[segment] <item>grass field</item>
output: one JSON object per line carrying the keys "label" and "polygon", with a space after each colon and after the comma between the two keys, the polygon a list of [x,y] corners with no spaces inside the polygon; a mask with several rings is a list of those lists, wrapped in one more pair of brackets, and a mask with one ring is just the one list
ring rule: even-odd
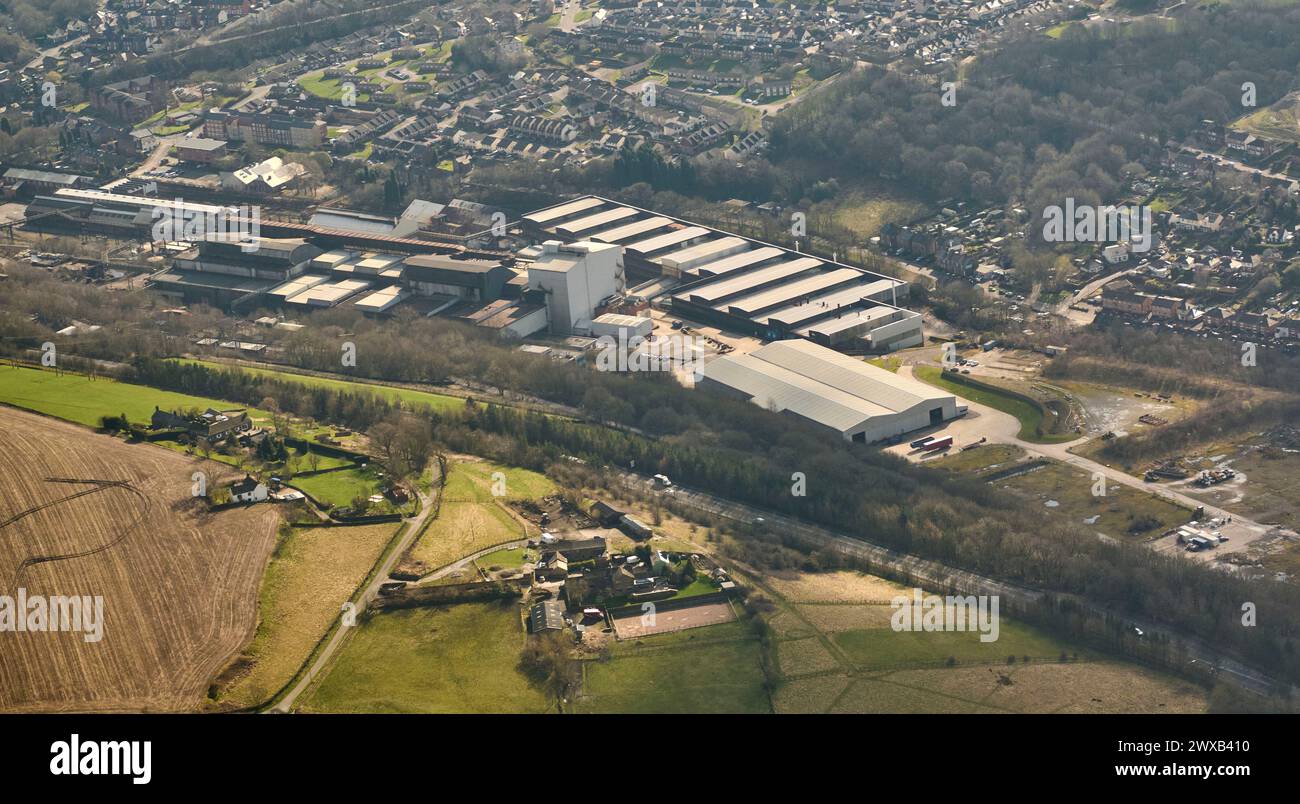
{"label": "grass field", "polygon": [[849,198],[838,206],[833,214],[835,222],[850,229],[860,236],[869,237],[876,235],[886,223],[904,224],[914,219],[926,212],[926,207],[919,202],[874,195],[870,198],[858,197]]}
{"label": "grass field", "polygon": [[1050,462],[1047,466],[993,483],[994,488],[1011,490],[1037,502],[1050,517],[1062,517],[1115,538],[1137,540],[1158,536],[1173,527],[1187,523],[1192,517],[1191,511],[1158,497],[1118,483],[1106,483],[1104,496],[1093,496],[1094,480],[1090,473],[1065,464]]}
{"label": "grass field", "polygon": [[380,481],[372,468],[363,468],[359,467],[307,476],[294,477],[292,485],[304,491],[324,504],[341,507],[349,506],[356,497],[367,497],[379,493]]}
{"label": "grass field", "polygon": [[1000,616],[997,641],[984,643],[976,632],[895,632],[891,626],[891,598],[911,591],[901,584],[853,571],[825,573],[783,573],[754,581],[775,606],[766,617],[772,633],[776,672],[773,708],[780,713],[850,712],[855,713],[1040,712],[1194,712],[1205,710],[1206,693],[1193,685],[1082,650],[1036,628]]}
{"label": "grass field", "polygon": [[769,713],[771,708],[760,660],[760,643],[745,623],[736,622],[640,639],[632,643],[615,643],[608,660],[584,662],[582,692],[575,704],[575,710],[584,713]]}
{"label": "grass field", "polygon": [[408,407],[426,406],[437,411],[463,407],[466,401],[462,398],[411,389],[395,387],[362,381],[344,380],[296,373],[265,368],[234,365],[215,361],[187,360],[183,362],[201,365],[214,369],[236,371],[317,388],[324,388],[352,393],[369,393],[393,402],[399,402]]}
{"label": "grass field", "polygon": [[490,546],[526,537],[523,526],[499,506],[493,503],[444,503],[436,520],[430,523],[411,550],[410,557],[424,564],[431,571]]}
{"label": "grass field", "polygon": [[168,410],[195,408],[201,410],[211,407],[219,410],[246,409],[255,421],[269,420],[269,414],[231,402],[170,392],[146,386],[127,384],[104,378],[91,379],[83,375],[22,367],[17,368],[0,366],[0,401],[83,425],[98,427],[102,416],[124,414],[134,423],[148,423],[156,407]]}
{"label": "grass field", "polygon": [[1300,142],[1300,97],[1290,94],[1271,106],[1258,110],[1231,123],[1231,128],[1275,139],[1285,142]]}
{"label": "grass field", "polygon": [[1039,435],[1039,428],[1043,426],[1043,416],[1038,407],[1008,394],[967,385],[944,377],[940,368],[932,366],[918,365],[913,367],[913,373],[916,378],[937,387],[941,388],[962,398],[1013,415],[1020,423],[1019,439],[1036,443],[1056,443],[1074,440],[1080,436],[1073,433]]}
{"label": "grass field", "polygon": [[493,493],[493,485],[499,479],[492,476],[498,472],[504,475],[504,500],[536,499],[555,493],[558,487],[547,477],[539,473],[524,469],[504,466],[485,461],[457,460],[452,464],[442,498],[448,502],[491,502],[498,498]]}
{"label": "grass field", "polygon": [[527,551],[523,548],[514,548],[495,551],[478,558],[477,563],[480,567],[490,570],[495,567],[504,569],[520,567],[524,562]]}
{"label": "grass field", "polygon": [[[342,82],[338,79],[325,79],[321,70],[298,79],[298,83],[308,94],[328,100],[339,101],[342,97]],[[369,93],[357,92],[356,96],[358,101],[364,102],[369,100]]]}
{"label": "grass field", "polygon": [[[527,470],[467,459],[455,459],[450,466],[438,518],[432,521],[410,551],[409,558],[423,563],[428,570],[436,569],[487,547],[528,536],[523,523],[512,516],[503,506],[507,500],[534,499],[554,493],[556,485],[543,475]],[[505,495],[499,498],[492,494],[497,479],[492,476],[498,472],[503,475]]]}
{"label": "grass field", "polygon": [[500,601],[402,611],[378,615],[360,626],[323,680],[310,693],[302,705],[303,711],[322,712],[430,713],[543,713],[553,708],[542,692],[532,686],[517,667],[525,638],[518,602]]}
{"label": "grass field", "polygon": [[[1055,661],[1063,650],[1068,651],[1068,645],[1002,617],[997,641],[981,643],[978,632],[952,632],[894,631],[888,627],[846,631],[833,635],[835,644],[855,667],[869,670],[943,663],[952,658],[958,663],[1004,664],[1009,656],[1021,657],[1028,656],[1035,660]],[[892,614],[893,610],[886,606],[886,610]]]}
{"label": "grass field", "polygon": [[228,684],[218,693],[218,702],[242,708],[265,702],[293,678],[341,612],[342,604],[350,598],[369,573],[397,531],[394,524],[349,527],[292,529],[277,548],[264,576],[259,599],[259,620],[256,635],[232,670]]}

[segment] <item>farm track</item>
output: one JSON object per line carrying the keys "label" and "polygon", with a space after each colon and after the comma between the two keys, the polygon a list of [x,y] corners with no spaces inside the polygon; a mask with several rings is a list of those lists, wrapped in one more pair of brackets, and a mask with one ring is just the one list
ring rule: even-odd
{"label": "farm track", "polygon": [[[258,589],[274,542],[279,515],[269,504],[210,514],[193,504],[190,477],[196,469],[233,477],[229,469],[145,444],[132,445],[76,425],[5,407],[0,409],[0,547],[0,579],[20,578],[27,595],[103,597],[102,641],[86,642],[82,633],[0,632],[0,712],[133,711],[194,711],[204,709],[210,680],[251,638],[256,625]],[[92,482],[95,486],[67,494],[52,491],[61,481]],[[17,589],[0,589],[0,594],[15,595]],[[113,478],[104,482],[77,478]]]}

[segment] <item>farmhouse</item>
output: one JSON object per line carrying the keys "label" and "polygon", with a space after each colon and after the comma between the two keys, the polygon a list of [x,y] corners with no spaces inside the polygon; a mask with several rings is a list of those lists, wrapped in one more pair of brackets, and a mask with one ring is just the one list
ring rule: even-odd
{"label": "farmhouse", "polygon": [[618,525],[625,533],[635,539],[647,539],[653,536],[653,531],[650,527],[639,520],[629,515],[625,515],[620,518]]}
{"label": "farmhouse", "polygon": [[261,502],[267,500],[269,495],[268,488],[265,484],[257,480],[250,475],[246,475],[243,479],[232,484],[228,487],[230,492],[232,501],[237,502]]}
{"label": "farmhouse", "polygon": [[606,549],[606,542],[604,538],[597,537],[586,539],[565,539],[555,542],[553,546],[555,550],[562,554],[569,562],[580,562],[596,558],[604,554]]}
{"label": "farmhouse", "polygon": [[592,505],[590,509],[590,515],[603,526],[610,527],[616,525],[626,512],[602,500],[596,500]]}
{"label": "farmhouse", "polygon": [[218,411],[211,408],[202,413],[191,417],[175,412],[163,411],[156,407],[151,417],[151,429],[185,428],[190,435],[207,440],[217,440],[231,433],[241,433],[251,428],[252,423],[245,410]]}

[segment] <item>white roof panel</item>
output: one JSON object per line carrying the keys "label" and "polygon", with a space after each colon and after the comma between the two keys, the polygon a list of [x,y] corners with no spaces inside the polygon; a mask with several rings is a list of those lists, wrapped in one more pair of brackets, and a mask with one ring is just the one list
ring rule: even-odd
{"label": "white roof panel", "polygon": [[748,316],[755,315],[775,306],[791,303],[802,297],[820,293],[837,285],[850,282],[857,278],[866,278],[862,272],[851,268],[841,268],[825,272],[821,272],[761,290],[755,293],[725,302],[729,311]]}
{"label": "white roof panel", "polygon": [[804,340],[792,339],[768,344],[749,354],[754,357],[775,366],[790,370],[819,383],[873,403],[894,412],[902,412],[924,402],[953,396],[914,379],[898,375],[860,360]]}
{"label": "white roof panel", "polygon": [[603,199],[592,197],[587,197],[526,215],[523,219],[532,223],[540,225],[588,210],[606,204]]}

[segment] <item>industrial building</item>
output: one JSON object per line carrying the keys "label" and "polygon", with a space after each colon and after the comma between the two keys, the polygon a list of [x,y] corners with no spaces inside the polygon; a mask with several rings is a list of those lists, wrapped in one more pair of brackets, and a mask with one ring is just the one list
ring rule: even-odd
{"label": "industrial building", "polygon": [[423,295],[439,294],[476,301],[485,302],[501,298],[507,283],[515,273],[501,261],[474,259],[461,259],[449,256],[435,255],[416,255],[404,259],[403,278],[412,290]]}
{"label": "industrial building", "polygon": [[850,353],[882,353],[923,344],[922,316],[898,305],[908,297],[908,283],[888,276],[594,196],[588,196],[523,215],[522,232],[531,239],[581,240],[620,246],[623,273],[636,282],[662,278],[675,282],[669,297],[672,311],[683,318],[772,341],[797,337]]}
{"label": "industrial building", "polygon": [[545,299],[552,333],[565,335],[589,331],[596,309],[624,288],[620,246],[587,241],[566,245],[553,239],[543,243],[541,252],[528,267],[528,289],[534,295],[539,295]]}
{"label": "industrial building", "polygon": [[[89,189],[60,189],[45,195],[39,195],[26,207],[25,216],[28,227],[52,231],[100,232],[120,237],[155,240],[154,225],[160,218],[211,218],[221,215],[231,222],[238,222],[251,208]],[[309,224],[282,220],[260,220],[260,235],[273,238],[307,238],[322,248],[361,248],[412,254],[438,254],[508,260],[509,254],[441,239],[438,235],[421,230],[422,226],[445,209],[451,210],[455,201],[445,206],[417,200],[411,203],[396,222],[385,218],[389,225],[378,225],[374,215],[368,220],[353,213],[336,210],[318,210]]]}
{"label": "industrial building", "polygon": [[202,302],[225,308],[287,307],[322,308],[351,305],[362,312],[374,315],[387,314],[406,301],[420,303],[421,313],[439,312],[460,305],[474,309],[519,292],[516,272],[504,261],[432,254],[408,255],[367,250],[335,249],[324,251],[303,238],[257,238],[245,244],[212,238],[189,248],[175,256],[170,269],[150,277],[151,288],[184,303]]}
{"label": "industrial building", "polygon": [[169,270],[152,276],[149,282],[151,289],[183,303],[204,303],[220,307],[229,307],[241,300],[253,300],[275,287],[289,282],[306,271],[311,260],[321,253],[320,249],[300,239],[276,240],[265,238],[250,238],[248,242],[232,242],[213,237],[176,255]]}
{"label": "industrial building", "polygon": [[590,333],[592,337],[610,337],[616,339],[629,340],[633,337],[649,337],[653,330],[653,319],[646,317],[625,315],[614,313],[606,313],[593,319],[591,324]]}
{"label": "industrial building", "polygon": [[228,154],[227,142],[223,140],[200,137],[187,137],[176,143],[176,156],[183,161],[201,164],[211,164],[224,158]]}
{"label": "industrial building", "polygon": [[6,169],[0,181],[7,192],[18,194],[23,193],[28,194],[52,191],[67,188],[83,188],[91,185],[91,178],[83,176],[46,171],[11,167]]}
{"label": "industrial building", "polygon": [[696,387],[746,399],[754,404],[809,421],[837,432],[847,441],[867,443],[890,439],[912,431],[939,424],[966,413],[966,406],[958,406],[955,396],[910,378],[903,377],[836,351],[804,340],[795,339],[773,342],[747,354],[723,356],[704,365]]}

